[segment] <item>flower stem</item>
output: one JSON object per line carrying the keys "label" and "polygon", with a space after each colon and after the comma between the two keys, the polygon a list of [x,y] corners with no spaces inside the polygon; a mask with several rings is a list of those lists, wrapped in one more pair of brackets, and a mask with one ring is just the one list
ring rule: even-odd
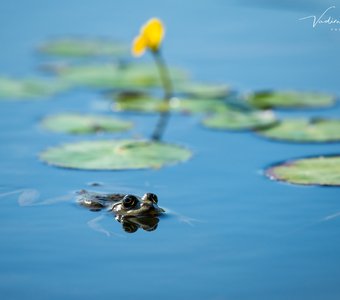
{"label": "flower stem", "polygon": [[164,91],[164,99],[166,100],[170,100],[172,96],[173,92],[173,89],[171,80],[169,72],[166,64],[159,50],[157,51],[152,51],[153,56],[157,66],[160,76]]}
{"label": "flower stem", "polygon": [[[169,72],[166,64],[159,50],[155,51],[152,51],[153,56],[157,67],[163,87],[164,93],[163,99],[164,107],[169,108],[169,104],[173,94],[173,89],[171,80]],[[170,115],[170,110],[166,110],[161,112],[158,121],[151,137],[152,140],[157,141],[161,140],[168,122]]]}

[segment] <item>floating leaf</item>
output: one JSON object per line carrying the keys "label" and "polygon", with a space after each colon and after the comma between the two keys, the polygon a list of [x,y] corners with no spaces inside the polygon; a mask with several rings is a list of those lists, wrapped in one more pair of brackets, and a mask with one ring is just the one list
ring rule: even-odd
{"label": "floating leaf", "polygon": [[[90,65],[67,66],[57,69],[58,74],[65,80],[74,84],[100,88],[131,88],[156,87],[161,85],[158,72],[154,65],[141,64],[135,65],[130,65],[123,67],[112,64],[94,64]],[[174,81],[182,80],[186,80],[187,76],[185,72],[180,69],[174,68],[170,68],[171,75]]]}
{"label": "floating leaf", "polygon": [[156,113],[169,110],[171,106],[171,103],[169,107],[162,99],[159,99],[151,97],[147,97],[141,96],[143,97],[125,98],[119,98],[114,104],[113,109],[116,111],[128,111],[139,112],[152,113]]}
{"label": "floating leaf", "polygon": [[105,116],[95,115],[64,114],[59,114],[57,115],[53,115],[43,119],[42,124],[46,129],[56,132],[76,134],[86,134],[100,132],[118,132],[127,130],[132,127],[132,123],[125,121]]}
{"label": "floating leaf", "polygon": [[208,117],[203,120],[203,125],[209,128],[225,130],[240,130],[257,128],[266,127],[275,123],[276,119],[274,113],[271,111],[244,111],[232,109],[216,114]]}
{"label": "floating leaf", "polygon": [[325,142],[340,141],[340,120],[330,119],[319,119],[315,118],[313,119],[290,119],[284,120],[272,127],[259,130],[258,133],[266,137],[274,139],[290,141],[295,142]]}
{"label": "floating leaf", "polygon": [[175,89],[178,91],[190,97],[197,98],[224,98],[229,94],[230,90],[230,89],[227,85],[223,84],[214,84],[194,83],[187,83],[180,85]]}
{"label": "floating leaf", "polygon": [[135,169],[156,168],[185,161],[191,157],[191,152],[187,149],[176,145],[159,142],[128,140],[102,140],[98,141],[87,141],[62,145],[62,146],[51,148],[41,154],[41,159],[49,164],[61,167],[92,170],[114,170]]}
{"label": "floating leaf", "polygon": [[317,185],[340,186],[340,156],[332,156],[324,157],[316,157],[296,160],[287,162],[267,169],[266,173],[271,179],[285,181],[290,183],[306,185]]}
{"label": "floating leaf", "polygon": [[172,105],[173,106],[173,110],[176,111],[186,113],[211,113],[224,111],[228,108],[224,101],[217,99],[202,98],[192,99],[179,99],[175,98],[175,100]]}
{"label": "floating leaf", "polygon": [[110,93],[108,96],[111,98],[119,100],[117,101],[122,101],[133,100],[139,98],[147,98],[151,96],[145,91],[136,89],[129,89],[131,90],[126,90],[120,91],[116,93]]}
{"label": "floating leaf", "polygon": [[102,64],[100,65],[92,65],[66,66],[56,69],[58,74],[60,75],[62,79],[75,85],[83,86],[87,86],[99,88],[110,88],[115,86],[118,77],[119,71],[119,67],[114,64]]}
{"label": "floating leaf", "polygon": [[129,47],[121,43],[114,41],[102,39],[91,39],[69,38],[62,38],[56,40],[50,41],[45,43],[39,47],[40,52],[51,55],[71,57],[103,56],[111,56],[129,54]]}
{"label": "floating leaf", "polygon": [[252,94],[248,95],[247,99],[250,104],[257,108],[263,109],[272,108],[304,108],[323,107],[332,106],[335,102],[335,97],[328,94],[307,92],[287,91],[269,91],[267,92],[259,92]]}
{"label": "floating leaf", "polygon": [[56,93],[66,90],[68,87],[68,85],[59,81],[51,80],[47,80],[35,78],[21,79],[16,79],[5,77],[0,77],[0,99],[11,100],[15,100],[36,99],[51,96]]}
{"label": "floating leaf", "polygon": [[162,100],[157,98],[149,97],[141,96],[143,97],[137,97],[125,99],[118,98],[114,105],[114,109],[120,111],[127,111],[144,112],[151,113],[158,112],[162,112],[170,110],[175,112],[190,113],[204,113],[215,112],[223,110],[227,107],[224,102],[220,100],[214,99],[181,99],[175,98],[171,99],[169,105]]}

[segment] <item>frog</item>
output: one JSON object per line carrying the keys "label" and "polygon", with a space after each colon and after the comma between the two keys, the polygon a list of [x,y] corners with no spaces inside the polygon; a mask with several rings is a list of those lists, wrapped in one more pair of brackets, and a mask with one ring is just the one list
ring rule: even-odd
{"label": "frog", "polygon": [[[124,198],[129,199],[131,195],[123,194],[109,194],[101,192],[88,191],[83,189],[76,191],[70,191],[66,194],[50,198],[42,199],[40,191],[33,188],[24,188],[20,189],[6,191],[0,190],[0,198],[5,197],[11,197],[18,194],[17,201],[20,207],[25,207],[47,205],[54,205],[59,203],[72,201],[94,212],[105,211],[110,214],[113,214],[116,220],[121,223],[123,230],[128,233],[133,233],[140,229],[147,231],[152,231],[156,230],[161,219],[175,218],[178,222],[193,226],[195,223],[203,221],[186,216],[180,214],[168,208],[164,209],[158,206],[158,198],[156,194],[148,193],[141,197],[132,195],[138,199],[137,204],[133,208],[127,209],[123,204]],[[88,226],[95,231],[103,233],[108,236],[115,236],[119,237],[121,235],[106,229],[102,226],[101,221],[106,217],[103,213],[87,222]],[[94,182],[86,185],[97,188],[106,184]]]}
{"label": "frog", "polygon": [[105,210],[114,214],[117,221],[121,223],[124,231],[130,233],[136,232],[140,228],[146,231],[152,231],[156,229],[159,221],[159,216],[164,214],[165,210],[158,206],[158,198],[156,194],[152,193],[146,193],[141,197],[135,195],[118,193],[108,194],[99,193],[85,190],[80,190],[78,193],[78,198],[76,202],[92,211],[98,211]]}

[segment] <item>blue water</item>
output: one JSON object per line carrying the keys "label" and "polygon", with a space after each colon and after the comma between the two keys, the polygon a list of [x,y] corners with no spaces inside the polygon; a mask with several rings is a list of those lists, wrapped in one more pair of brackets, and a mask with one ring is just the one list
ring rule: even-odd
{"label": "blue water", "polygon": [[[194,156],[189,162],[157,170],[114,172],[96,172],[59,169],[47,166],[37,159],[37,154],[49,146],[84,138],[48,133],[38,126],[39,119],[52,112],[75,111],[85,112],[94,111],[103,112],[101,94],[81,90],[55,97],[50,101],[16,103],[0,102],[0,177],[0,194],[25,189],[34,189],[40,192],[39,202],[88,187],[89,182],[103,182],[104,186],[95,188],[100,191],[142,193],[152,191],[159,195],[160,205],[194,220],[189,225],[173,215],[161,220],[157,230],[152,232],[139,231],[134,234],[125,234],[112,216],[104,215],[100,223],[111,235],[91,229],[88,222],[100,215],[77,206],[73,199],[48,205],[22,206],[18,204],[19,193],[0,197],[0,299],[147,299],[151,297],[162,299],[315,299],[340,299],[340,218],[324,219],[340,211],[339,188],[304,187],[269,181],[261,172],[266,166],[275,162],[297,157],[340,152],[340,144],[307,145],[276,143],[249,133],[236,133],[207,130],[199,126],[199,117],[173,116],[165,137],[167,141],[179,143],[192,149]],[[162,18],[168,27],[164,53],[169,62],[189,69],[196,80],[229,83],[242,92],[265,88],[294,89],[324,91],[339,95],[340,31],[330,31],[330,25],[312,26],[312,20],[297,21],[302,17],[321,13],[331,5],[338,5],[331,15],[340,18],[340,1],[175,1],[99,1],[71,0],[67,1],[14,0],[0,2],[0,73],[22,76],[36,73],[41,57],[34,52],[34,47],[47,38],[66,35],[113,36],[128,41],[136,34],[141,23],[153,15]],[[113,136],[117,138],[139,134],[147,136],[158,117],[126,114],[136,125],[131,133]],[[279,112],[280,115],[306,115],[339,116],[340,110],[338,106],[332,109],[292,112]]]}

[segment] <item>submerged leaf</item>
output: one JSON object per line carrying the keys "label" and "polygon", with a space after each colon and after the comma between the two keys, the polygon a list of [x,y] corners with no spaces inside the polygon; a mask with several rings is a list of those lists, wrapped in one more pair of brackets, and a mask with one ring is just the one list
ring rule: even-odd
{"label": "submerged leaf", "polygon": [[335,102],[335,97],[328,94],[308,92],[286,91],[270,91],[266,92],[258,92],[247,96],[247,101],[252,105],[257,108],[263,109],[272,108],[304,108],[323,107],[332,106]]}
{"label": "submerged leaf", "polygon": [[266,127],[273,124],[277,121],[275,116],[272,111],[244,111],[232,109],[216,114],[208,117],[203,120],[203,125],[209,128],[215,129],[228,130],[237,130],[252,129],[257,128]]}
{"label": "submerged leaf", "polygon": [[267,169],[266,173],[271,179],[284,181],[295,184],[310,185],[319,185],[340,186],[340,156],[334,156],[324,157],[320,157],[308,158],[290,161]]}
{"label": "submerged leaf", "polygon": [[48,97],[58,92],[64,91],[68,88],[68,84],[55,80],[49,80],[34,78],[21,79],[17,79],[5,77],[0,77],[0,100],[17,100],[36,99],[44,97]]}
{"label": "submerged leaf", "polygon": [[159,168],[163,166],[182,162],[188,160],[192,154],[188,149],[175,145],[159,142],[128,140],[101,140],[99,141],[88,141],[66,144],[58,147],[50,148],[41,154],[41,159],[49,164],[61,167],[92,170],[117,170],[134,169]]}
{"label": "submerged leaf", "polygon": [[288,119],[282,121],[273,127],[267,128],[262,129],[258,131],[259,134],[269,138],[280,140],[290,141],[295,142],[325,142],[340,141],[340,120],[332,119]]}
{"label": "submerged leaf", "polygon": [[53,115],[43,119],[42,123],[43,127],[49,130],[56,132],[76,134],[85,134],[101,132],[115,132],[126,131],[132,127],[132,123],[118,119],[110,117],[97,115],[85,115],[66,113],[64,114]]}
{"label": "submerged leaf", "polygon": [[104,39],[95,39],[73,38],[62,38],[47,42],[43,44],[39,47],[39,51],[46,54],[59,56],[76,57],[99,56],[115,56],[127,54],[130,52],[128,46],[122,43],[110,40]]}
{"label": "submerged leaf", "polygon": [[29,206],[36,202],[39,198],[40,197],[40,193],[38,190],[32,189],[25,189],[27,190],[23,190],[21,194],[20,194],[18,198],[18,202],[20,206]]}

